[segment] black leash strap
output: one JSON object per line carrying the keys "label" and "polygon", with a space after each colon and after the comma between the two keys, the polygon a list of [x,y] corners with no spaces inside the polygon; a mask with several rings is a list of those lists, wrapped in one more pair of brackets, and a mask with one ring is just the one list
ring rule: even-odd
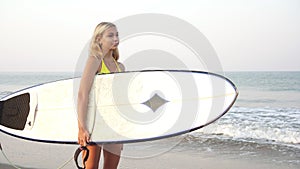
{"label": "black leash strap", "polygon": [[[88,147],[82,146],[80,147],[75,151],[74,156],[74,160],[76,165],[78,169],[85,169],[86,167],[85,163],[88,159],[89,155],[89,150],[86,148]],[[83,150],[84,151],[86,152],[84,159],[83,157],[83,167],[80,167],[78,163],[78,158],[80,154]]]}

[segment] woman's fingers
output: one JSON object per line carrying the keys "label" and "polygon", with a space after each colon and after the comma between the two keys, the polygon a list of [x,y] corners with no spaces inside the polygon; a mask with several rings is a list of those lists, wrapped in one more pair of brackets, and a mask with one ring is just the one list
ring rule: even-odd
{"label": "woman's fingers", "polygon": [[86,144],[83,146],[87,146],[85,145],[90,142],[90,136],[89,132],[85,131],[85,140],[84,144]]}
{"label": "woman's fingers", "polygon": [[84,132],[79,132],[78,137],[78,144],[80,144],[82,146],[86,146],[90,141],[90,134],[86,131],[82,131]]}

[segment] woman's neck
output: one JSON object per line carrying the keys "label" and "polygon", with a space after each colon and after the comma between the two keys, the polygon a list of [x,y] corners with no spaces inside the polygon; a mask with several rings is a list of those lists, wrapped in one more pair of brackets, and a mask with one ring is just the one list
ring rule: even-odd
{"label": "woman's neck", "polygon": [[106,52],[103,58],[103,59],[107,60],[111,59],[113,55],[113,51],[112,50],[108,50],[110,51]]}

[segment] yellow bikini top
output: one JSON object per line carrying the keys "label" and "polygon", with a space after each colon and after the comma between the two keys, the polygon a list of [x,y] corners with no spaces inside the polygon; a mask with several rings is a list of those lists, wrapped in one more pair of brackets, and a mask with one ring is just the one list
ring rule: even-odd
{"label": "yellow bikini top", "polygon": [[[102,59],[101,70],[97,73],[99,74],[112,73],[110,71],[105,64],[103,58]],[[113,59],[116,65],[118,72],[121,72],[121,69],[120,69],[118,64],[114,58]]]}

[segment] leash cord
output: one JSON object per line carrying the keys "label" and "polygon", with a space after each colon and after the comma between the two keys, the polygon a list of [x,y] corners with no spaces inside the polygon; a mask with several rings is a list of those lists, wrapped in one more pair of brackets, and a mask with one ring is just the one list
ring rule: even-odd
{"label": "leash cord", "polygon": [[2,148],[1,142],[0,144],[0,148],[3,155],[6,160],[8,161],[9,165],[10,165],[15,168],[18,169],[22,169],[12,163],[8,158],[4,152]]}
{"label": "leash cord", "polygon": [[[88,159],[89,155],[89,151],[86,146],[81,146],[75,151],[74,156],[74,160],[77,168],[80,169],[85,169],[86,167],[85,163]],[[86,153],[83,159],[83,167],[80,167],[78,163],[78,158],[80,154],[82,151],[85,151]]]}

